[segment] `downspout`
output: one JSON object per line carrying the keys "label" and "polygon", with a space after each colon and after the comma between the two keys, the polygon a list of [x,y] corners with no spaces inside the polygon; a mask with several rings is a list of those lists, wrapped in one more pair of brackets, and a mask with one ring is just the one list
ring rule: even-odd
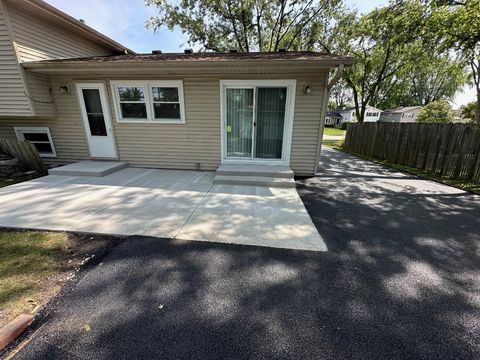
{"label": "downspout", "polygon": [[334,77],[329,81],[328,73],[325,79],[325,91],[322,102],[322,106],[320,116],[320,124],[317,136],[318,141],[317,146],[314,166],[313,169],[313,174],[314,176],[317,172],[320,157],[321,147],[323,137],[324,125],[324,121],[328,105],[329,94],[331,89],[338,81],[342,75],[344,68],[344,64],[340,64],[336,73]]}

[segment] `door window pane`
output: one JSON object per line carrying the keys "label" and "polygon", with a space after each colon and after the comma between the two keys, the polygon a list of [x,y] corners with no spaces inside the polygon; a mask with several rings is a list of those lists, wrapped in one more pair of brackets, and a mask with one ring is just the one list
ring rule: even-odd
{"label": "door window pane", "polygon": [[92,136],[107,136],[107,131],[104,118],[101,100],[100,93],[98,89],[82,89],[85,107],[89,125],[89,129]]}
{"label": "door window pane", "polygon": [[227,145],[227,157],[251,157],[252,137],[253,107],[253,89],[244,89],[228,88],[226,91],[226,123]]}
{"label": "door window pane", "polygon": [[284,127],[287,89],[283,87],[281,88],[257,88],[256,115],[255,142],[254,157],[258,158],[275,159],[282,159],[282,154]]}

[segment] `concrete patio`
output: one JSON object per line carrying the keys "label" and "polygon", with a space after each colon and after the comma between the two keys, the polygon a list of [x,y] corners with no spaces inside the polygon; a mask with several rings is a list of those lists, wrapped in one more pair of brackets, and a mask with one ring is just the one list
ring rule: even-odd
{"label": "concrete patio", "polygon": [[327,251],[326,246],[311,220],[295,189],[236,185],[213,185],[214,172],[146,169],[128,167],[104,176],[77,176],[51,175],[0,189],[0,227],[26,228],[108,234],[124,236],[133,235],[145,235],[158,237],[242,244],[315,251]]}

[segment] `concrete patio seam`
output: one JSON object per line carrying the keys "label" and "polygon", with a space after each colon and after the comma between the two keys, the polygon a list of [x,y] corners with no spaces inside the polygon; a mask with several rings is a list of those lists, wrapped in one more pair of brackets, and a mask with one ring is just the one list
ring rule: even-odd
{"label": "concrete patio seam", "polygon": [[193,210],[188,217],[183,223],[177,230],[172,238],[173,239],[177,239],[178,234],[180,233],[183,228],[194,214],[200,206],[205,200],[205,199],[210,192],[213,186],[213,184],[209,187],[208,191],[206,191],[202,198],[194,208]]}

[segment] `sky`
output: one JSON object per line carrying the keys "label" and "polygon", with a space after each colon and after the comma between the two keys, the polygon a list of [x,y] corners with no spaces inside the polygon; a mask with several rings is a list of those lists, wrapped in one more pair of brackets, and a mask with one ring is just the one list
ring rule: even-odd
{"label": "sky", "polygon": [[[45,1],[66,13],[76,18],[85,20],[86,24],[138,53],[149,53],[153,50],[161,50],[165,52],[181,52],[186,47],[187,37],[183,35],[179,29],[172,31],[162,29],[156,32],[145,27],[145,22],[152,16],[156,16],[156,9],[145,5],[144,0],[45,0]],[[389,0],[346,0],[347,5],[364,13],[369,11],[376,7],[387,4]],[[462,93],[458,93],[451,105],[455,108],[475,100],[475,92],[473,88],[465,87]]]}

